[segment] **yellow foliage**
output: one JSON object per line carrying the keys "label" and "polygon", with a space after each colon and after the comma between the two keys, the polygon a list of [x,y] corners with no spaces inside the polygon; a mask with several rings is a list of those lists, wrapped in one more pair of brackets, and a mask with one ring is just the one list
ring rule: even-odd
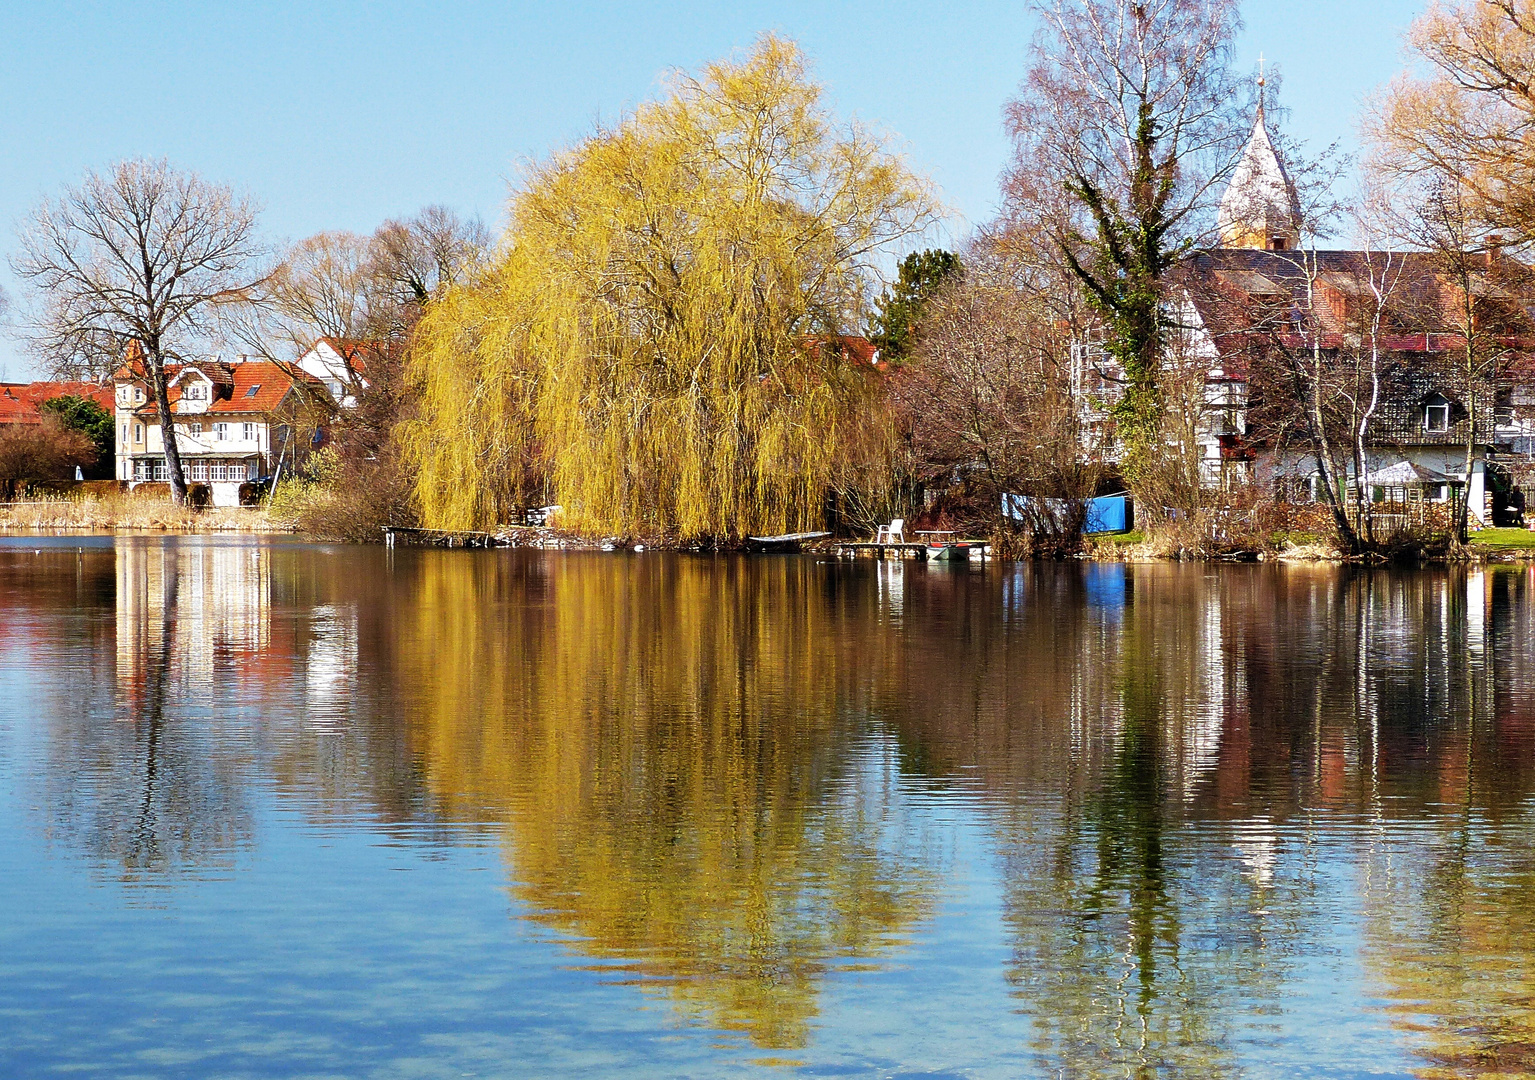
{"label": "yellow foliage", "polygon": [[843,622],[861,625],[868,612],[840,613],[826,603],[816,567],[795,560],[731,566],[710,560],[633,562],[579,554],[556,560],[496,559],[467,564],[430,551],[421,558],[408,616],[395,624],[407,687],[413,688],[412,752],[438,805],[450,816],[505,821],[505,849],[515,893],[535,920],[608,973],[665,996],[680,1013],[774,1049],[805,1046],[828,971],[885,957],[930,913],[936,880],[918,828],[887,800],[880,784],[855,784],[865,673],[846,650],[868,662],[872,649]]}
{"label": "yellow foliage", "polygon": [[821,344],[856,325],[870,279],[870,260],[883,245],[926,228],[937,210],[930,192],[878,138],[856,124],[835,125],[796,45],[768,35],[743,62],[710,64],[699,77],[678,77],[667,98],[533,168],[511,204],[509,228],[493,267],[471,284],[454,291],[423,320],[409,373],[422,413],[401,432],[418,474],[417,496],[428,527],[463,528],[495,524],[528,499],[548,499],[564,506],[564,523],[578,529],[725,537],[817,525],[827,489],[876,480],[889,456],[890,425],[874,375]]}
{"label": "yellow foliage", "polygon": [[1490,3],[1479,0],[1460,0],[1434,4],[1415,21],[1408,38],[1411,51],[1423,62],[1420,72],[1406,72],[1394,81],[1365,117],[1364,128],[1379,164],[1389,172],[1439,183],[1449,179],[1470,195],[1486,225],[1511,229],[1524,241],[1535,237],[1535,100],[1528,91],[1535,74],[1535,2],[1524,0]]}

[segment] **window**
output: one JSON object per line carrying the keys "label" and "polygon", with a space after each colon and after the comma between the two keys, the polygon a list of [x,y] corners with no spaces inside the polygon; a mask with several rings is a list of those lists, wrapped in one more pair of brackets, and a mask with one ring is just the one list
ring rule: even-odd
{"label": "window", "polygon": [[1286,251],[1288,245],[1287,238],[1280,236],[1271,237],[1271,250],[1276,251]]}
{"label": "window", "polygon": [[143,425],[135,423],[134,426],[134,442],[143,442]]}
{"label": "window", "polygon": [[190,465],[191,479],[195,482],[205,482],[208,478],[208,466],[206,461],[202,460],[193,460]]}
{"label": "window", "polygon": [[202,434],[203,426],[200,422],[195,422],[187,425],[188,434],[195,436],[199,436]]}
{"label": "window", "polygon": [[213,428],[212,432],[214,440],[219,441],[226,441],[229,437],[229,424],[223,422],[213,423]]}
{"label": "window", "polygon": [[257,424],[248,422],[243,424],[242,438],[246,441],[255,441],[257,438]]}
{"label": "window", "polygon": [[189,401],[208,401],[208,385],[200,381],[194,381],[186,386],[184,390],[183,397]]}
{"label": "window", "polygon": [[[339,401],[343,395],[343,388],[342,383],[338,380],[330,380],[327,385],[330,395],[335,399]],[[1073,343],[1074,347],[1077,343]]]}
{"label": "window", "polygon": [[246,392],[244,396],[247,398],[255,398],[261,389],[261,384],[253,384]]}
{"label": "window", "polygon": [[143,387],[136,387],[133,392],[135,402],[142,403],[145,401],[145,393]]}
{"label": "window", "polygon": [[224,481],[226,478],[226,465],[222,462],[215,462],[210,465],[210,479],[213,481]]}
{"label": "window", "polygon": [[163,458],[154,463],[153,468],[153,479],[156,481],[168,481],[169,477],[168,468]]}
{"label": "window", "polygon": [[1446,403],[1436,403],[1425,406],[1425,416],[1424,425],[1425,431],[1432,433],[1441,433],[1448,432],[1450,427],[1450,406]]}
{"label": "window", "polygon": [[121,440],[125,445],[129,439],[129,429],[128,424],[124,423],[121,427]]}

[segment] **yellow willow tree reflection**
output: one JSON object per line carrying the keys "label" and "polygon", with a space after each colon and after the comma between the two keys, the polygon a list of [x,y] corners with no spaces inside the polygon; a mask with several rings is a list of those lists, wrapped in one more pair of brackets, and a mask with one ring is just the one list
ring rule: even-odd
{"label": "yellow willow tree reflection", "polygon": [[431,553],[424,556],[399,643],[409,684],[421,695],[418,751],[429,785],[450,813],[504,812],[513,888],[538,919],[590,957],[612,962],[641,985],[663,988],[681,1012],[767,1047],[802,1047],[815,1013],[818,981],[829,967],[888,951],[927,911],[935,880],[919,843],[890,797],[894,766],[860,755],[858,663],[845,652],[858,635],[836,632],[840,601],[813,566],[800,561],[640,560],[571,556],[556,560],[479,560],[472,568]]}

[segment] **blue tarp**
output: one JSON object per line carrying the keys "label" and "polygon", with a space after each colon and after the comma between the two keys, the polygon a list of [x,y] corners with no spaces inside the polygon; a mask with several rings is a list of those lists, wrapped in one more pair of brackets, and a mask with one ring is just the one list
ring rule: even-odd
{"label": "blue tarp", "polygon": [[[1125,532],[1133,528],[1133,513],[1130,497],[1126,494],[1088,499],[1084,531],[1088,533],[1115,532]],[[1033,497],[1011,494],[1002,496],[1003,514],[1015,520],[1024,520]],[[1041,500],[1046,508],[1057,513],[1064,512],[1066,505],[1063,500]]]}

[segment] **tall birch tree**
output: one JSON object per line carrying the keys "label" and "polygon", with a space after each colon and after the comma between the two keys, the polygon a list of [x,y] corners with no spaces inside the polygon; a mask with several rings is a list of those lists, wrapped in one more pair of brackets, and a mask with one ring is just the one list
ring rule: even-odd
{"label": "tall birch tree", "polygon": [[1104,326],[1106,347],[1126,375],[1126,393],[1116,412],[1127,479],[1135,489],[1149,468],[1160,439],[1159,367],[1165,342],[1164,309],[1166,275],[1208,228],[1216,184],[1230,172],[1246,136],[1241,94],[1228,65],[1240,18],[1235,0],[1040,0],[1035,6],[1042,24],[1019,95],[1008,105],[1007,124],[1016,148],[1006,182],[1007,213],[1049,231],[1067,269],[1083,284]]}

